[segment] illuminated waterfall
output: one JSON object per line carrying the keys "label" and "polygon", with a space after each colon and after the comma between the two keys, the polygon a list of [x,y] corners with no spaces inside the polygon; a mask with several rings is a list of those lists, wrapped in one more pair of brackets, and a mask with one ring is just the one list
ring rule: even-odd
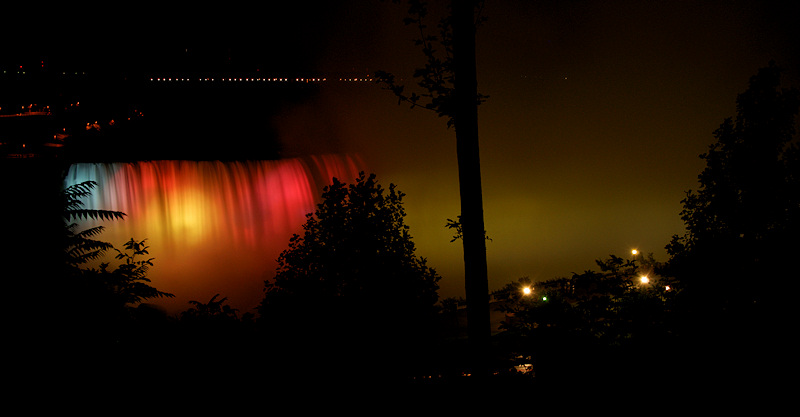
{"label": "illuminated waterfall", "polygon": [[[307,213],[313,212],[323,188],[335,177],[351,183],[364,168],[358,157],[346,155],[323,155],[276,161],[157,161],[126,163],[82,163],[71,166],[66,179],[66,186],[93,179],[98,185],[92,196],[84,201],[87,208],[123,211],[127,215],[125,220],[101,222],[86,221],[80,226],[87,227],[102,224],[106,229],[99,239],[110,242],[121,249],[124,241],[148,239],[149,251],[155,265],[147,275],[158,290],[175,293],[176,299],[156,302],[172,313],[186,310],[189,300],[205,302],[218,293],[228,298],[231,305],[245,312],[256,306],[262,297],[263,281],[271,277],[278,254],[287,247],[289,237],[294,233],[300,233]],[[114,265],[113,253],[104,259]]]}

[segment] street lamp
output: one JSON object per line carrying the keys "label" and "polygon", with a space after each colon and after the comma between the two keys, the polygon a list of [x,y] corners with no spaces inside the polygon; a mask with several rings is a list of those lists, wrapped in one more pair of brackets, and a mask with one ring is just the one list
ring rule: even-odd
{"label": "street lamp", "polygon": [[640,278],[640,282],[643,284],[648,284],[649,282],[649,278],[646,276],[641,276]]}
{"label": "street lamp", "polygon": [[522,290],[523,294],[526,295],[526,296],[531,294],[532,293],[532,289],[529,287],[524,287]]}

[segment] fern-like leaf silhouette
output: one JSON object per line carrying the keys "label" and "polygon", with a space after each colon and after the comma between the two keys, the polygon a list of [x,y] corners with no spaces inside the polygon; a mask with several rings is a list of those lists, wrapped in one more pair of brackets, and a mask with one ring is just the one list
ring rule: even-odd
{"label": "fern-like leaf silhouette", "polygon": [[65,188],[63,192],[64,204],[63,218],[65,222],[66,238],[66,255],[68,264],[77,266],[99,258],[108,250],[114,247],[109,243],[93,239],[104,230],[103,226],[96,226],[81,231],[77,230],[78,225],[74,220],[121,220],[125,218],[125,213],[118,211],[91,209],[84,208],[84,203],[82,199],[91,196],[93,190],[98,184],[93,181],[85,181]]}

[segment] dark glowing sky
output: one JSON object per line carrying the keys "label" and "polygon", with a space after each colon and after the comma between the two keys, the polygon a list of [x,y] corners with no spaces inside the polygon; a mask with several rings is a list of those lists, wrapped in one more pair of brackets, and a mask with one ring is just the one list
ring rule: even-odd
{"label": "dark glowing sky", "polygon": [[[693,187],[703,166],[699,156],[713,140],[712,132],[726,117],[735,115],[735,96],[747,87],[748,78],[772,59],[787,70],[786,81],[799,86],[796,24],[797,6],[779,6],[777,2],[739,1],[553,1],[486,0],[485,16],[489,19],[479,31],[477,45],[479,91],[491,97],[479,110],[484,200],[491,290],[523,276],[546,279],[594,268],[594,260],[613,254],[625,255],[634,247],[666,261],[665,247],[671,235],[682,232],[680,199]],[[36,41],[41,31],[19,40],[22,49],[45,47],[76,60],[90,59],[124,70],[132,66],[148,69],[167,67],[182,54],[205,57],[197,62],[218,62],[221,56],[244,68],[326,72],[387,70],[406,77],[423,59],[410,40],[415,32],[401,23],[405,7],[386,1],[344,1],[314,9],[311,5],[285,6],[234,4],[227,11],[216,4],[201,12],[195,3],[167,8],[143,5],[135,12],[116,10],[63,10],[68,21],[57,40]],[[460,243],[452,243],[444,222],[460,213],[454,135],[436,115],[398,105],[390,93],[373,86],[329,86],[322,88],[317,99],[285,110],[276,120],[290,151],[315,153],[333,150],[358,153],[383,183],[395,183],[406,195],[407,220],[419,251],[443,276],[442,297],[463,295],[463,272]]]}
{"label": "dark glowing sky", "polygon": [[[735,96],[747,87],[748,78],[773,58],[791,72],[787,75],[797,86],[798,60],[791,52],[798,38],[790,29],[792,11],[762,2],[520,1],[486,1],[487,23],[479,30],[477,49],[479,90],[491,97],[479,110],[479,118],[486,227],[492,240],[487,246],[491,289],[523,276],[545,279],[595,267],[594,260],[613,254],[625,255],[634,247],[666,261],[664,248],[672,234],[683,232],[679,214],[685,190],[696,187],[696,179],[703,166],[699,156],[713,140],[712,133],[724,118],[735,114]],[[443,227],[445,219],[459,214],[454,136],[435,115],[397,105],[385,91],[361,90],[325,90],[313,109],[328,117],[332,129],[348,149],[360,152],[385,181],[396,182],[407,195],[408,220],[419,250],[443,274],[442,295],[462,292],[460,245],[449,242],[450,232]],[[391,70],[401,74],[421,61],[408,39],[414,34],[385,3],[373,3],[368,13],[343,15],[336,37],[331,40],[323,62]]]}

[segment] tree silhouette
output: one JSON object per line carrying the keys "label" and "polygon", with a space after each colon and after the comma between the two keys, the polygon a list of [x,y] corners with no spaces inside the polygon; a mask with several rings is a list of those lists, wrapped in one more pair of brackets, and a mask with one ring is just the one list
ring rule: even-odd
{"label": "tree silhouette", "polygon": [[[716,140],[701,157],[707,165],[699,176],[699,190],[687,192],[681,215],[686,227],[685,235],[674,235],[667,248],[673,273],[682,277],[695,289],[698,296],[706,299],[705,304],[713,298],[732,308],[765,301],[774,296],[769,286],[759,285],[759,278],[770,280],[792,273],[794,269],[787,260],[797,252],[798,246],[796,237],[800,228],[800,151],[795,137],[795,120],[800,104],[798,89],[780,89],[780,68],[772,63],[750,79],[749,88],[737,97],[737,117],[726,119],[714,133]],[[724,276],[725,285],[717,285]]]}
{"label": "tree silhouette", "polygon": [[[414,25],[420,32],[414,43],[422,49],[425,59],[424,65],[415,71],[414,76],[422,92],[407,94],[404,85],[398,84],[394,75],[384,71],[376,71],[377,79],[398,97],[399,103],[410,103],[412,108],[419,107],[434,111],[441,117],[447,118],[447,127],[455,127],[461,203],[461,212],[458,224],[464,250],[465,284],[467,301],[469,341],[473,348],[474,373],[483,376],[488,370],[489,342],[491,331],[489,315],[488,278],[478,135],[478,119],[477,106],[487,98],[477,92],[475,41],[476,26],[483,20],[480,16],[482,1],[451,1],[450,6],[450,15],[440,20],[437,26],[440,35],[431,35],[425,22],[428,15],[427,2],[418,0],[409,0],[408,17],[403,21],[407,25]],[[453,227],[450,220],[447,227]]]}
{"label": "tree silhouette", "polygon": [[[680,310],[688,337],[686,351],[690,351],[696,368],[714,369],[718,375],[757,378],[768,381],[777,378],[774,370],[784,366],[780,349],[787,344],[795,312],[793,307],[797,286],[796,271],[793,259],[800,250],[797,238],[800,227],[800,152],[795,131],[800,95],[796,88],[787,89],[780,86],[781,71],[773,62],[750,78],[748,89],[737,97],[735,118],[727,118],[714,133],[716,140],[701,157],[707,164],[699,176],[699,190],[687,192],[681,215],[686,227],[684,235],[674,235],[666,249],[671,257],[666,265],[669,274],[679,279],[685,289]],[[704,355],[715,360],[696,363]],[[729,364],[736,361],[738,370],[731,369]],[[696,352],[698,346],[706,347],[702,352]]]}
{"label": "tree silhouette", "polygon": [[259,321],[273,329],[280,328],[285,341],[290,333],[295,341],[310,349],[347,351],[348,356],[358,352],[369,355],[381,354],[401,360],[400,352],[412,356],[417,343],[422,343],[435,317],[439,276],[433,268],[427,266],[425,258],[414,256],[415,246],[404,220],[403,195],[392,183],[387,190],[377,183],[375,175],[367,176],[362,172],[353,184],[347,185],[334,178],[332,184],[324,189],[321,202],[314,213],[308,214],[302,235],[295,234],[289,241],[289,248],[280,254],[274,280],[265,281],[265,296],[259,307]]}

